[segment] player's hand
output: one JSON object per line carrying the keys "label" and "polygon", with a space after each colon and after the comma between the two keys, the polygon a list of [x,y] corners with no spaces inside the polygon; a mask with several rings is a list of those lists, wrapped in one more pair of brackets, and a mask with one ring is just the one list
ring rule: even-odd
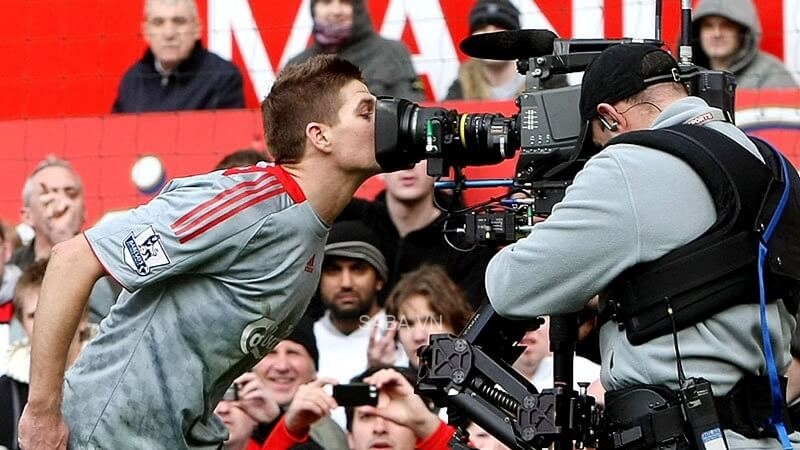
{"label": "player's hand", "polygon": [[238,406],[257,422],[262,423],[270,423],[280,415],[280,409],[276,401],[272,399],[262,379],[256,374],[252,372],[246,372],[234,381],[238,386]]}
{"label": "player's hand", "polygon": [[36,409],[27,404],[21,416],[18,427],[19,435],[19,446],[21,450],[66,450],[68,441],[68,428],[62,417],[60,410],[56,409],[55,411]]}
{"label": "player's hand", "polygon": [[329,415],[331,410],[339,406],[334,399],[322,388],[326,385],[333,385],[338,384],[336,380],[329,378],[320,378],[300,386],[297,391],[288,408],[284,417],[287,429],[293,436],[302,436],[308,433],[310,426],[322,418]]}
{"label": "player's hand", "polygon": [[370,332],[369,342],[367,351],[368,355],[368,367],[376,367],[393,365],[396,359],[397,345],[395,339],[397,328],[393,326],[388,329],[385,334],[382,334],[378,326],[373,326]]}

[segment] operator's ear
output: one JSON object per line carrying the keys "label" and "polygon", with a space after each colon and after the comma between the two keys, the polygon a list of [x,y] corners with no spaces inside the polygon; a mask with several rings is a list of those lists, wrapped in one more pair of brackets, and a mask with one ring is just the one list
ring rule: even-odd
{"label": "operator's ear", "polygon": [[331,151],[331,142],[329,137],[330,133],[330,127],[322,123],[316,122],[311,122],[306,125],[305,133],[307,138],[314,147],[323,152],[328,153]]}
{"label": "operator's ear", "polygon": [[624,116],[617,111],[613,106],[607,103],[602,103],[597,106],[597,112],[604,131],[614,132],[618,132],[620,127],[624,128],[628,126]]}

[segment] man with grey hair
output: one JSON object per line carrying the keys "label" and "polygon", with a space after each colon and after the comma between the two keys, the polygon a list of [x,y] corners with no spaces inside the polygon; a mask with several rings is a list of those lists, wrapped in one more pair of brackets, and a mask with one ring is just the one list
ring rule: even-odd
{"label": "man with grey hair", "polygon": [[126,72],[119,86],[117,98],[112,109],[114,113],[235,108],[244,108],[243,85],[241,73],[232,63],[208,51],[200,42],[202,27],[194,0],[146,0],[144,10],[144,19],[142,25],[142,35],[149,48],[141,59]]}
{"label": "man with grey hair", "polygon": [[[23,270],[38,260],[49,258],[52,247],[79,234],[86,220],[84,191],[81,178],[68,161],[50,155],[40,162],[24,182],[22,193],[23,206],[21,210],[22,221],[34,231],[35,236],[29,244],[16,251],[9,262]],[[90,297],[90,322],[97,323],[106,315],[122,289],[111,277],[103,277],[95,284]],[[21,329],[16,322],[11,324],[11,339],[17,339],[22,337]]]}
{"label": "man with grey hair", "polygon": [[22,193],[23,206],[21,210],[23,223],[35,230],[35,237],[30,244],[21,248],[14,253],[10,262],[23,270],[36,260],[48,257],[51,249],[54,245],[73,237],[79,233],[86,220],[83,185],[80,178],[68,161],[53,156],[49,156],[38,164],[24,183]]}

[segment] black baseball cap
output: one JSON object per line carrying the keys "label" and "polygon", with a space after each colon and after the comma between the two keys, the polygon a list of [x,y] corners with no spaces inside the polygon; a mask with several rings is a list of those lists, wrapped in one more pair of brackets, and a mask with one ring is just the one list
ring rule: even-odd
{"label": "black baseball cap", "polygon": [[579,107],[582,126],[578,144],[580,152],[598,150],[591,139],[591,120],[597,116],[596,107],[602,103],[614,103],[627,98],[642,91],[651,85],[667,82],[679,82],[680,78],[678,64],[670,54],[658,47],[650,44],[628,43],[610,46],[589,64],[584,73],[583,77]]}

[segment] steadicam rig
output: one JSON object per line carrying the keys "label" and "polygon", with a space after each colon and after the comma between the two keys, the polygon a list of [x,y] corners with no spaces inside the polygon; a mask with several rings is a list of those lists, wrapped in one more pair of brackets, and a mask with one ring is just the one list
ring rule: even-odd
{"label": "steadicam rig", "polygon": [[550,326],[551,348],[554,354],[554,388],[539,391],[510,366],[525,348],[516,345],[527,330],[539,327],[539,321],[510,321],[499,316],[487,303],[476,313],[461,336],[442,334],[431,335],[429,344],[419,349],[420,363],[417,389],[419,394],[430,398],[438,405],[456,413],[457,420],[451,420],[459,429],[454,438],[455,444],[466,448],[468,436],[464,429],[463,419],[470,419],[512,448],[531,449],[548,448],[552,443],[558,449],[595,445],[600,414],[595,407],[594,398],[587,395],[585,384],[577,393],[572,387],[572,364],[577,333],[577,315],[552,316]]}

